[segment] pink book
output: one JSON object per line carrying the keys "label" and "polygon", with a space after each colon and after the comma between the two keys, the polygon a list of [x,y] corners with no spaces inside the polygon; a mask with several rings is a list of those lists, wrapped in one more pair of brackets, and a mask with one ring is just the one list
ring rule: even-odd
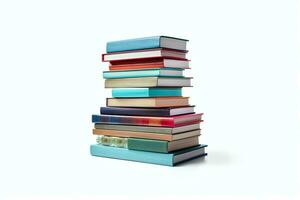
{"label": "pink book", "polygon": [[151,126],[172,127],[170,128],[182,126],[198,123],[202,122],[202,117],[203,113],[199,113],[201,114],[191,114],[183,115],[168,117],[161,117],[139,116],[134,116],[112,115],[93,115],[92,118],[92,122],[95,123],[116,124],[138,125],[145,126]]}

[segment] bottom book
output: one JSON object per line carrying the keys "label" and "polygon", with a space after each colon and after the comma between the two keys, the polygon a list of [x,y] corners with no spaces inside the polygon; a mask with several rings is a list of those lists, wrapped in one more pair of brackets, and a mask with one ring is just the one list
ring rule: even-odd
{"label": "bottom book", "polygon": [[95,156],[111,158],[126,160],[141,162],[162,165],[171,166],[199,157],[206,156],[205,149],[206,145],[200,145],[188,148],[170,153],[159,153],[142,151],[130,150],[122,148],[106,146],[96,144],[90,146],[91,155]]}

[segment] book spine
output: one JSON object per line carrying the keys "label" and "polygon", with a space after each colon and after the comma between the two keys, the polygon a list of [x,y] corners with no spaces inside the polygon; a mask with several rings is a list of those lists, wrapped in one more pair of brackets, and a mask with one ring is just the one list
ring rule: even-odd
{"label": "book spine", "polygon": [[93,115],[92,118],[92,122],[95,123],[100,123],[119,124],[129,124],[136,125],[155,126],[174,127],[174,122],[173,118],[164,118],[150,117],[152,118],[143,117],[123,116],[103,115]]}
{"label": "book spine", "polygon": [[172,128],[164,127],[158,127],[144,126],[140,126],[122,125],[113,125],[107,124],[95,123],[94,126],[95,129],[113,130],[128,131],[144,132],[149,133],[169,134],[172,134]]}
{"label": "book spine", "polygon": [[128,149],[135,150],[146,151],[164,153],[168,153],[168,142],[166,141],[157,140],[143,139],[132,138],[128,138]]}
{"label": "book spine", "polygon": [[160,76],[160,71],[158,70],[147,70],[143,71],[127,71],[109,72],[103,72],[103,78],[105,79],[122,78],[132,78],[145,77]]}
{"label": "book spine", "polygon": [[166,59],[160,58],[146,58],[144,59],[139,59],[123,60],[115,61],[111,61],[108,63],[112,66],[126,66],[131,65],[129,66],[134,65],[159,65],[157,64],[163,65],[165,60]]}
{"label": "book spine", "polygon": [[165,117],[169,117],[170,115],[170,110],[168,109],[155,109],[151,110],[147,109],[134,109],[122,108],[106,107],[102,107],[100,108],[100,112],[101,114],[112,115],[125,115],[144,116],[150,116]]}
{"label": "book spine", "polygon": [[151,69],[156,68],[154,69],[159,69],[165,67],[162,65],[142,65],[138,66],[120,66],[122,67],[118,66],[109,66],[109,70],[113,71],[120,70],[130,70],[145,69]]}
{"label": "book spine", "polygon": [[164,153],[168,153],[168,142],[166,141],[156,140],[146,139],[130,138],[116,137],[101,135],[102,136],[97,136],[96,140],[98,144],[102,145],[107,146],[122,148],[127,148],[133,150],[147,151],[154,152]]}
{"label": "book spine", "polygon": [[124,149],[125,148],[119,148],[100,145],[91,145],[90,148],[90,152],[92,156],[96,156],[103,157],[111,158],[141,162],[155,164],[170,166],[173,166],[173,154],[158,153],[152,152],[140,151]]}
{"label": "book spine", "polygon": [[173,96],[182,96],[181,88],[125,88],[127,89],[121,88],[113,88],[112,91],[112,97],[116,98],[123,97],[154,97]]}
{"label": "book spine", "polygon": [[160,37],[158,36],[154,37],[151,37],[135,39],[118,41],[110,42],[107,43],[106,48],[107,53],[124,51],[133,50],[145,49],[154,48],[159,48],[160,46]]}
{"label": "book spine", "polygon": [[161,140],[171,141],[173,140],[173,136],[166,134],[161,134],[146,132],[127,131],[121,130],[113,130],[97,129],[93,129],[93,134],[96,135],[103,135],[115,137],[128,137],[148,139]]}
{"label": "book spine", "polygon": [[149,89],[147,88],[137,88],[133,89],[112,89],[112,97],[116,98],[121,97],[149,97]]}
{"label": "book spine", "polygon": [[139,77],[137,78],[120,78],[110,79],[106,79],[104,84],[105,86],[105,88],[138,88],[157,87],[157,83],[158,77]]}

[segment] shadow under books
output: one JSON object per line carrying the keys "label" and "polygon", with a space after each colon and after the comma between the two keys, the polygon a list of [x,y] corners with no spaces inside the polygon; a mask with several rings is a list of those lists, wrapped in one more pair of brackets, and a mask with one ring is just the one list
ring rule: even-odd
{"label": "shadow under books", "polygon": [[186,162],[180,163],[177,165],[175,166],[179,167],[189,165],[198,165],[200,166],[205,164],[218,165],[225,165],[229,164],[233,162],[233,157],[227,152],[209,151],[207,156],[205,156],[193,159]]}

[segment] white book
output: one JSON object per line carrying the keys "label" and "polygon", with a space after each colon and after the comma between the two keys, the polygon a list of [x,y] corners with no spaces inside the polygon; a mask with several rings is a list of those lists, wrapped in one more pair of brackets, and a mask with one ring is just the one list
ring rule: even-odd
{"label": "white book", "polygon": [[158,48],[158,49],[139,50],[137,51],[128,51],[113,53],[103,54],[103,61],[114,61],[118,60],[137,59],[145,58],[162,57],[173,58],[182,59],[186,59],[186,52],[178,51],[171,50]]}

